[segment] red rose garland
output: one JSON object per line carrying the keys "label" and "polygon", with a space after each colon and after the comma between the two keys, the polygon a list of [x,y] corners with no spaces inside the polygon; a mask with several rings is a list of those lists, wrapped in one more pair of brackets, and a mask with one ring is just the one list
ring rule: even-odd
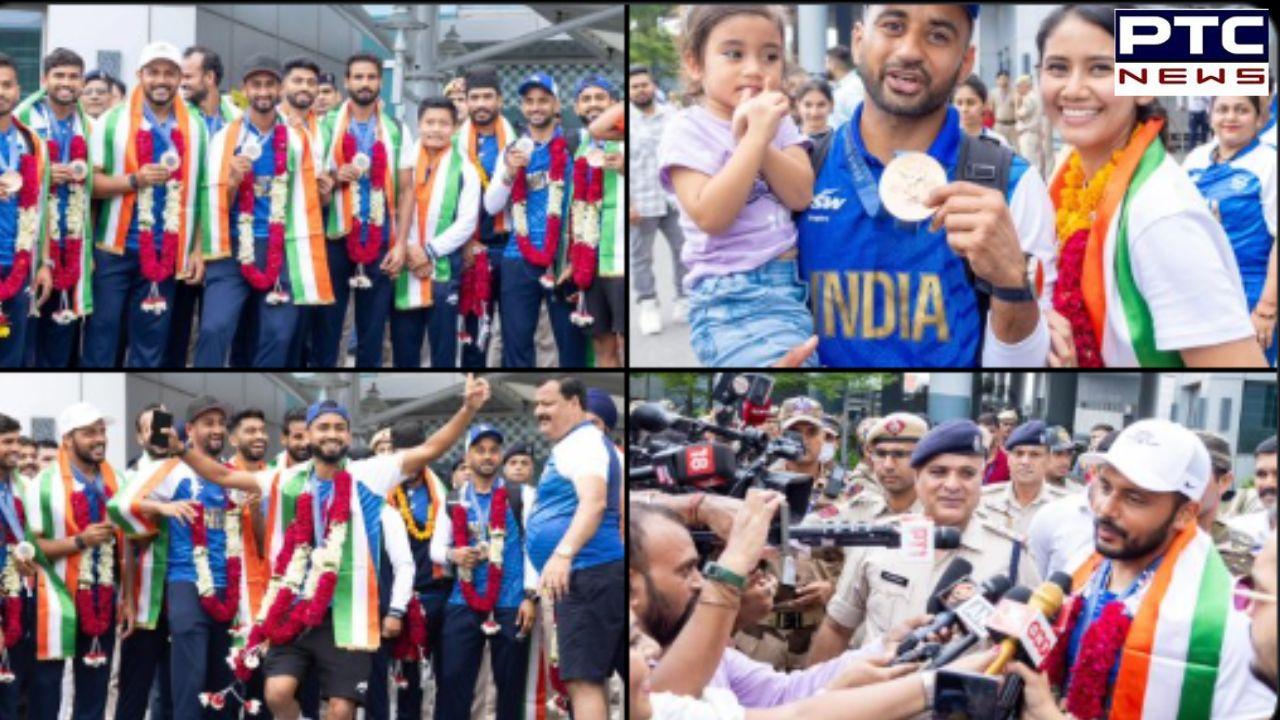
{"label": "red rose garland", "polygon": [[1081,284],[1085,255],[1090,231],[1087,227],[1076,232],[1063,244],[1060,252],[1059,273],[1054,290],[1053,307],[1070,322],[1074,338],[1078,365],[1082,368],[1098,368],[1103,366],[1098,340],[1095,335],[1092,323],[1085,307]]}
{"label": "red rose garland", "polygon": [[[473,316],[481,318],[482,325],[488,322],[488,304],[492,297],[492,269],[486,248],[479,248],[474,253],[472,266],[463,272],[460,283],[459,298],[459,317]],[[472,336],[466,331],[465,326],[460,324],[459,339],[465,344],[473,342]]]}
{"label": "red rose garland", "polygon": [[401,690],[409,686],[402,667],[403,663],[417,663],[422,661],[426,655],[427,629],[424,613],[417,597],[413,597],[406,608],[405,625],[390,651],[395,664],[393,674],[395,686]]}
{"label": "red rose garland", "polygon": [[[553,264],[556,257],[561,230],[562,218],[557,207],[553,213],[549,207],[546,217],[543,250],[537,250],[533,245],[525,226],[525,233],[516,232],[517,244],[523,258],[535,267],[548,268]],[[562,136],[556,136],[549,145],[550,158],[549,183],[563,183],[569,158],[566,142]],[[511,199],[514,205],[524,205],[528,200],[527,166],[517,171],[511,193]]]}
{"label": "red rose garland", "polygon": [[[352,225],[347,237],[347,250],[349,258],[354,262],[361,265],[371,264],[377,259],[383,238],[383,223],[369,223],[368,240],[361,242],[363,224],[359,215],[359,206],[351,208]],[[369,171],[372,192],[385,191],[385,174],[387,162],[386,148],[383,141],[379,140],[373,145]],[[358,152],[355,136],[348,132],[343,138],[343,153],[348,160]],[[376,200],[371,196],[370,216],[376,211],[371,205]]]}
{"label": "red rose garland", "polygon": [[[182,168],[186,162],[185,140],[178,129],[174,127],[170,136],[171,145],[179,160],[178,165],[171,173],[166,182],[167,189],[165,207],[162,213],[161,255],[157,260],[154,242],[154,211],[151,202],[139,200],[137,208],[146,218],[139,216],[139,257],[141,273],[151,284],[150,292],[142,303],[144,311],[161,315],[167,308],[167,302],[159,291],[158,284],[173,276],[176,270],[176,258],[178,241],[176,223],[171,216],[180,200]],[[154,162],[154,145],[151,130],[139,129],[136,136],[136,149],[139,166]],[[148,200],[153,201],[155,190],[146,187],[140,193],[148,193]]]}
{"label": "red rose garland", "polygon": [[[255,291],[262,292],[272,289],[277,282],[284,263],[284,244],[285,226],[283,221],[270,221],[268,227],[267,260],[265,270],[259,270],[256,264],[242,263],[240,267],[243,277]],[[287,126],[278,123],[274,128],[272,140],[274,153],[274,177],[283,177],[287,171]],[[251,165],[239,187],[240,212],[245,212],[245,208],[250,208],[249,214],[255,205],[255,177]]]}
{"label": "red rose garland", "polygon": [[[23,222],[19,221],[12,266],[8,275],[0,279],[0,304],[12,298],[24,287],[31,265],[31,249],[22,247],[20,242]],[[38,180],[36,176],[36,161],[32,154],[24,154],[19,161],[19,170],[22,180],[22,186],[18,194],[19,214],[21,218],[22,211],[32,209],[37,205],[39,189]],[[6,332],[0,333],[0,337],[7,335],[7,319],[0,311],[0,327],[5,328]]]}
{"label": "red rose garland", "polygon": [[[90,561],[90,567],[84,567],[85,563],[81,562],[81,573],[89,572],[93,573],[93,579],[88,587],[78,587],[76,591],[75,605],[82,631],[95,640],[110,629],[114,599],[114,586],[102,580],[97,571],[97,556],[103,552],[112,552],[112,548],[99,546],[93,548],[89,556],[96,559]],[[88,497],[83,490],[71,494],[73,516],[77,525],[82,528],[88,527],[92,522],[89,507]],[[111,498],[111,490],[104,487],[107,498]]]}
{"label": "red rose garland", "polygon": [[[573,269],[573,280],[581,290],[586,290],[592,283],[595,277],[597,266],[597,247],[580,239],[586,237],[587,228],[580,228],[575,225],[573,229],[574,241],[570,248],[570,262]],[[573,202],[596,205],[602,202],[604,169],[600,168],[592,168],[585,157],[575,160]]]}
{"label": "red rose garland", "polygon": [[[485,597],[479,596],[472,580],[459,579],[459,584],[467,605],[477,612],[489,613],[494,609],[500,589],[503,572],[502,564],[490,562]],[[453,542],[455,547],[461,548],[469,546],[467,508],[461,502],[452,507]],[[500,532],[505,532],[505,526],[507,503],[506,487],[498,487],[493,494],[490,510],[489,527]]]}
{"label": "red rose garland", "polygon": [[1080,720],[1097,720],[1103,716],[1103,703],[1111,671],[1128,634],[1132,620],[1126,613],[1124,603],[1119,601],[1112,601],[1104,607],[1098,619],[1086,629],[1071,675],[1066,698],[1066,710]]}
{"label": "red rose garland", "polygon": [[[288,644],[304,629],[319,625],[332,600],[337,581],[337,572],[325,570],[319,578],[312,598],[298,601],[298,595],[290,585],[284,582],[295,551],[314,542],[314,529],[312,519],[314,497],[309,493],[301,493],[296,500],[294,518],[286,530],[284,540],[273,564],[272,586],[276,586],[276,594],[267,609],[265,618],[251,627],[244,651],[234,655],[234,672],[241,681],[248,680],[257,664],[255,655],[266,642],[276,645]],[[336,527],[345,525],[350,519],[350,500],[353,482],[349,472],[342,470],[335,474],[333,495],[329,519],[326,524],[326,540]],[[320,571],[313,565],[311,572]]]}
{"label": "red rose garland", "polygon": [[[81,224],[81,233],[69,234],[59,243],[56,239],[60,233],[59,228],[51,228],[50,235],[53,240],[50,244],[50,254],[52,262],[53,285],[55,290],[66,292],[72,290],[79,281],[80,273],[80,259],[83,242],[82,232],[83,224]],[[70,161],[87,161],[87,146],[82,135],[73,135],[70,146]],[[54,140],[48,140],[49,153],[51,158],[60,156],[58,143]],[[80,187],[84,185],[87,179],[87,174],[84,180],[72,180],[67,184]],[[52,192],[51,200],[56,201]],[[68,224],[68,233],[72,229]]]}
{"label": "red rose garland", "polygon": [[[208,615],[217,622],[229,622],[234,618],[239,607],[242,557],[237,556],[225,557],[226,569],[226,582],[224,593],[220,598],[216,590],[211,595],[200,595],[200,604]],[[205,509],[203,504],[196,503],[195,519],[192,524],[192,542],[195,547],[208,547],[208,538],[205,520]],[[224,512],[229,513],[237,511],[234,504],[229,503]]]}
{"label": "red rose garland", "polygon": [[[4,588],[5,592],[3,607],[3,643],[0,647],[1,650],[13,647],[21,638],[22,632],[22,613],[21,580],[15,577],[17,591],[10,594],[11,588]],[[7,523],[3,523],[4,531],[2,535],[4,544],[8,547],[8,554],[12,555],[15,545],[25,539],[14,534]],[[24,509],[20,498],[14,497],[15,515],[20,518],[24,517]],[[7,563],[14,563],[13,558],[7,556]],[[16,574],[16,568],[12,571]]]}

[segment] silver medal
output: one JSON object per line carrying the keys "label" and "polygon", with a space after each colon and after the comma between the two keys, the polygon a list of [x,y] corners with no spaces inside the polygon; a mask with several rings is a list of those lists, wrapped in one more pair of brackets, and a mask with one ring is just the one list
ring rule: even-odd
{"label": "silver medal", "polygon": [[915,222],[925,220],[933,214],[934,210],[923,205],[932,190],[947,184],[946,171],[936,160],[927,154],[918,152],[907,152],[896,156],[886,167],[879,183],[879,194],[885,209],[900,221]]}

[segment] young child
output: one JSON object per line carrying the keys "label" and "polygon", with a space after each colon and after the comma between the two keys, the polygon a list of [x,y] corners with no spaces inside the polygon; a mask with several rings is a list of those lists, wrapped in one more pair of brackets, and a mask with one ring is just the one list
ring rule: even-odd
{"label": "young child", "polygon": [[807,287],[798,280],[792,212],[806,209],[811,200],[814,177],[806,151],[807,141],[789,116],[790,102],[782,92],[785,22],[782,9],[771,5],[695,5],[685,15],[682,55],[693,105],[679,113],[666,128],[659,149],[660,178],[664,188],[676,194],[686,241],[681,255],[687,271],[684,283],[690,302],[691,343],[700,362],[708,366],[770,366],[791,349],[808,341],[814,328],[807,304]]}

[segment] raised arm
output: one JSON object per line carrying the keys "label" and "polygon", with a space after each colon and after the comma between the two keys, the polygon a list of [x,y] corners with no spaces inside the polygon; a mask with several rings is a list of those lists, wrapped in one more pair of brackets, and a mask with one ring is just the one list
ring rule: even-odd
{"label": "raised arm", "polygon": [[196,448],[183,445],[172,428],[165,428],[164,433],[170,442],[166,448],[155,448],[157,455],[170,454],[176,455],[196,472],[202,478],[228,489],[262,493],[264,489],[256,473],[228,468],[216,459],[205,454]]}
{"label": "raised arm", "polygon": [[464,401],[462,406],[442,428],[432,435],[420,446],[408,449],[401,453],[401,471],[404,476],[416,475],[431,462],[445,455],[454,444],[460,439],[477,412],[489,398],[490,391],[487,381],[468,373],[464,390]]}

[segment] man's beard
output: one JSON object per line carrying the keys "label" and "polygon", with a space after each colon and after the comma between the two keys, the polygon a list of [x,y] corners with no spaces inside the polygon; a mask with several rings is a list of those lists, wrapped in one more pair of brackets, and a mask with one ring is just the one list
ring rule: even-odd
{"label": "man's beard", "polygon": [[225,445],[225,439],[208,439],[200,442],[201,450],[207,455],[211,457],[217,457],[222,451]]}
{"label": "man's beard", "polygon": [[[294,109],[305,111],[310,109],[314,104],[316,99],[314,95],[304,91],[293,93],[286,95],[286,101]],[[307,97],[305,103],[298,98]]]}
{"label": "man's beard", "polygon": [[[73,443],[73,450],[80,461],[88,465],[95,466],[101,462],[101,459],[94,456],[95,451],[91,445],[89,449],[84,449]],[[38,472],[38,463],[36,466]]]}
{"label": "man's beard", "polygon": [[339,462],[347,456],[349,449],[348,445],[341,445],[339,451],[332,455],[324,453],[319,446],[313,444],[309,446],[310,455],[328,464],[335,464]]}
{"label": "man's beard", "polygon": [[187,93],[186,99],[188,103],[195,105],[199,105],[207,99],[208,95],[208,91],[205,88],[201,87],[199,88],[194,88]]}
{"label": "man's beard", "polygon": [[261,450],[252,449],[252,446],[245,445],[239,448],[241,455],[247,460],[251,462],[256,462],[260,461],[265,457],[266,451],[265,445]]}
{"label": "man's beard", "polygon": [[470,118],[473,124],[478,125],[487,125],[492,122],[496,116],[495,112],[486,108],[478,108],[470,111]]}
{"label": "man's beard", "polygon": [[530,126],[539,129],[543,129],[551,126],[555,121],[554,115],[548,114],[543,120],[537,121],[530,119],[529,122]]}
{"label": "man's beard", "polygon": [[275,109],[278,104],[278,96],[260,97],[251,101],[253,109],[259,113],[270,113]]}
{"label": "man's beard", "polygon": [[879,108],[888,113],[899,117],[919,118],[929,116],[941,108],[949,104],[954,89],[959,80],[959,69],[951,82],[943,89],[936,91],[932,90],[932,78],[922,66],[911,68],[921,75],[925,94],[912,105],[890,100],[884,90],[884,86],[889,68],[882,68],[879,78],[871,78],[860,64],[856,70],[864,85],[867,95]]}
{"label": "man's beard", "polygon": [[637,98],[632,99],[632,104],[639,109],[646,110],[653,105],[655,96],[651,95],[642,100]]}
{"label": "man's beard", "polygon": [[698,595],[692,596],[680,616],[675,614],[677,610],[662,596],[658,593],[651,579],[646,575],[644,579],[649,605],[642,619],[647,632],[661,647],[666,648],[672,644],[689,619],[697,605]]}
{"label": "man's beard", "polygon": [[[162,101],[155,99],[154,92],[161,88],[155,88],[151,89],[145,89],[144,93],[148,101],[153,105],[161,107],[166,107],[172,103],[174,98],[174,92],[170,91],[167,99]],[[194,104],[198,104],[199,101],[193,101]],[[167,90],[169,88],[163,88]]]}
{"label": "man's beard", "polygon": [[[1095,518],[1095,547],[1098,552],[1105,557],[1116,560],[1130,560],[1144,557],[1158,549],[1167,539],[1169,530],[1177,515],[1176,510],[1163,525],[1149,536],[1136,543],[1131,543],[1129,534],[1115,525],[1100,518]],[[1122,546],[1120,550],[1110,550],[1097,543],[1097,528],[1104,523],[1114,533],[1121,536]]]}
{"label": "man's beard", "polygon": [[[363,89],[351,93],[350,98],[355,104],[364,107],[372,104],[378,99],[378,92],[373,90]],[[365,96],[369,99],[362,99],[362,96]]]}
{"label": "man's beard", "polygon": [[59,88],[50,93],[50,96],[53,101],[63,105],[67,105],[74,104],[78,98],[73,88]]}
{"label": "man's beard", "polygon": [[300,463],[305,462],[311,458],[312,453],[310,447],[308,446],[296,450],[297,455],[294,448],[286,448],[287,453],[291,461],[295,463]]}

